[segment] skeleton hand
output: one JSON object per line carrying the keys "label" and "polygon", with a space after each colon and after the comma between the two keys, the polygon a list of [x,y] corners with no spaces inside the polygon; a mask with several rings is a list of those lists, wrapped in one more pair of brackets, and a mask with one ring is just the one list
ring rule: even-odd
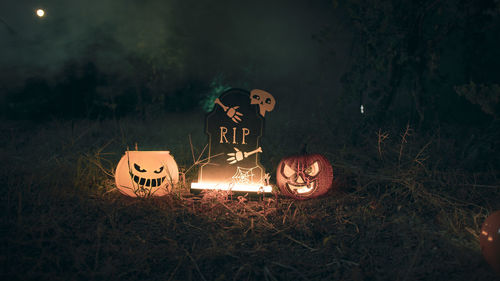
{"label": "skeleton hand", "polygon": [[239,123],[242,119],[239,117],[244,115],[236,110],[240,107],[238,106],[236,106],[234,107],[229,108],[227,112],[227,116],[231,118],[235,123]]}
{"label": "skeleton hand", "polygon": [[223,104],[222,103],[218,97],[215,101],[215,104],[218,104],[226,113],[228,117],[232,119],[233,122],[238,123],[242,120],[240,116],[244,116],[243,115],[242,113],[237,111],[237,109],[241,106],[236,106],[229,108],[231,107],[226,106]]}
{"label": "skeleton hand", "polygon": [[243,160],[244,156],[243,152],[241,152],[238,148],[234,147],[234,148],[236,152],[232,153],[229,153],[226,155],[231,156],[226,160],[230,163],[228,164],[234,164],[239,161]]}
{"label": "skeleton hand", "polygon": [[226,160],[230,163],[228,164],[234,164],[254,154],[262,151],[261,147],[259,147],[256,149],[252,151],[248,152],[241,152],[238,148],[234,147],[235,151],[234,153],[229,153],[226,155],[231,156]]}

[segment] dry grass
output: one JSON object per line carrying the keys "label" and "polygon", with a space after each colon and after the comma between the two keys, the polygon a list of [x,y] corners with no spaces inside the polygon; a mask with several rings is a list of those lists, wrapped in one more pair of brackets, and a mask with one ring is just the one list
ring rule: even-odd
{"label": "dry grass", "polygon": [[[497,278],[482,258],[477,237],[482,222],[489,212],[500,208],[499,169],[472,171],[445,162],[456,163],[452,142],[435,134],[423,138],[410,127],[391,129],[363,129],[339,133],[324,132],[320,139],[308,139],[311,152],[322,152],[330,159],[334,167],[336,189],[324,198],[307,201],[296,201],[278,196],[244,195],[210,192],[192,195],[186,187],[196,176],[196,168],[189,169],[197,158],[191,153],[188,135],[192,136],[194,155],[200,155],[205,144],[201,116],[166,116],[153,121],[55,122],[43,125],[3,123],[1,139],[2,171],[1,280],[31,279],[80,280],[493,280]],[[114,186],[111,172],[126,148],[133,148],[136,142],[144,150],[170,150],[185,173],[186,185],[181,183],[171,195],[160,198],[135,199],[122,196]],[[293,128],[277,130],[278,122],[267,127],[263,146],[269,151],[262,161],[271,173],[281,157],[302,147],[302,136],[287,134]]]}

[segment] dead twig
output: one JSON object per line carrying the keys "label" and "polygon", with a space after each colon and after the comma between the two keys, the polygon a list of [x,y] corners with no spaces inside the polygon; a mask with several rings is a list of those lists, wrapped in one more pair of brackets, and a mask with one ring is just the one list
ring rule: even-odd
{"label": "dead twig", "polygon": [[168,280],[168,281],[173,280],[173,277],[174,279],[176,272],[177,274],[177,271],[181,265],[187,255],[187,254],[183,256],[179,259],[179,262],[178,262],[176,267],[174,269],[170,275],[169,279]]}
{"label": "dead twig", "polygon": [[301,272],[294,268],[294,267],[281,264],[281,263],[276,262],[272,262],[270,263],[286,269],[290,270],[294,272],[298,275],[304,280],[309,280],[308,278],[304,276]]}
{"label": "dead twig", "polygon": [[378,137],[378,141],[377,141],[379,156],[382,160],[382,145],[385,140],[389,137],[389,133],[385,132],[382,132],[380,128],[377,135]]}
{"label": "dead twig", "polygon": [[187,249],[184,249],[184,252],[185,250],[187,256],[189,257],[193,264],[195,268],[198,272],[199,273],[202,280],[206,281],[206,279],[202,273],[196,261],[191,255]]}
{"label": "dead twig", "polygon": [[407,142],[407,137],[412,135],[412,131],[413,131],[410,127],[409,123],[407,123],[404,133],[401,136],[401,140],[399,153],[398,160],[398,166],[400,166],[403,153],[404,146]]}

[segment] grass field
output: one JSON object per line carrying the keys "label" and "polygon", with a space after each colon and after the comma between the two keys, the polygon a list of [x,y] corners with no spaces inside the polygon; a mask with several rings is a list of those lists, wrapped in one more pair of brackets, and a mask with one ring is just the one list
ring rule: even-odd
{"label": "grass field", "polygon": [[[195,196],[189,194],[187,186],[180,184],[172,194],[161,198],[135,199],[122,196],[114,185],[113,170],[125,150],[137,144],[140,150],[170,150],[182,170],[193,166],[189,135],[193,141],[194,154],[198,155],[207,141],[203,133],[203,114],[177,114],[142,120],[133,118],[99,121],[54,121],[42,124],[18,121],[4,121],[2,125],[0,156],[2,160],[1,231],[1,280],[492,280],[499,279],[484,260],[480,251],[478,237],[482,222],[489,213],[500,208],[500,170],[488,161],[470,160],[470,153],[447,133],[437,130],[424,134],[411,127],[378,128],[360,125],[349,129],[334,126],[329,119],[315,125],[275,120],[267,123],[262,145],[267,152],[261,161],[274,178],[275,168],[282,157],[299,152],[305,141],[310,152],[319,152],[328,157],[334,167],[335,187],[326,197],[305,201],[295,201],[278,195],[237,197],[222,193],[206,193]],[[187,175],[187,185],[196,178],[196,166]]]}

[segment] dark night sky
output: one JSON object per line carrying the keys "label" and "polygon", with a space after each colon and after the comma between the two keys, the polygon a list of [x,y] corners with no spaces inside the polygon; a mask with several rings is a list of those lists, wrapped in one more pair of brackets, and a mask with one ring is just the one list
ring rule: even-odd
{"label": "dark night sky", "polygon": [[[318,33],[325,24],[332,24],[335,18],[328,1],[180,1],[95,0],[77,1],[3,1],[0,5],[0,17],[16,34],[11,33],[4,23],[0,28],[0,65],[5,69],[14,69],[19,78],[42,73],[47,76],[60,69],[65,62],[91,56],[99,69],[105,72],[126,72],[132,70],[122,56],[125,52],[146,54],[160,64],[173,64],[182,74],[207,80],[211,79],[218,73],[242,75],[251,70],[253,74],[252,86],[277,89],[288,83],[296,83],[293,87],[299,90],[313,83],[324,83],[338,87],[338,79],[347,63],[338,59],[343,57],[348,43],[341,27],[336,27],[337,40],[332,40],[337,56],[328,56],[328,51],[312,38],[313,34]],[[164,52],[175,52],[175,61],[162,61]],[[40,20],[35,14],[36,7],[46,9],[46,16]],[[100,48],[98,52],[94,52],[96,44]],[[331,64],[339,66],[332,69]]]}
{"label": "dark night sky", "polygon": [[[315,0],[240,1],[176,0],[84,0],[71,1],[53,0],[26,1],[1,1],[0,9],[0,100],[8,93],[22,93],[29,77],[47,80],[47,89],[59,101],[57,94],[75,93],[79,90],[63,84],[73,84],[68,65],[82,72],[89,63],[95,66],[94,84],[80,81],[87,88],[80,91],[81,97],[89,93],[102,96],[102,88],[108,87],[106,98],[129,90],[155,96],[171,96],[185,85],[203,84],[207,86],[217,77],[222,77],[226,85],[248,89],[261,88],[271,92],[283,106],[292,112],[301,107],[332,106],[345,100],[350,109],[341,106],[338,110],[359,113],[360,102],[382,119],[386,110],[393,110],[395,116],[409,112],[403,119],[422,120],[441,119],[460,120],[462,109],[468,108],[477,112],[494,101],[465,88],[469,82],[484,83],[486,91],[496,91],[498,56],[499,6],[495,0],[469,1],[397,1],[379,2]],[[35,13],[38,7],[46,10],[45,18],[38,18]],[[458,97],[456,86],[468,93],[470,97]],[[416,84],[420,85],[419,97],[411,94]],[[35,93],[34,101],[46,93]],[[123,81],[129,82],[128,88],[120,86]],[[426,8],[434,3],[438,5],[436,9]],[[193,94],[192,104],[200,97]]]}

